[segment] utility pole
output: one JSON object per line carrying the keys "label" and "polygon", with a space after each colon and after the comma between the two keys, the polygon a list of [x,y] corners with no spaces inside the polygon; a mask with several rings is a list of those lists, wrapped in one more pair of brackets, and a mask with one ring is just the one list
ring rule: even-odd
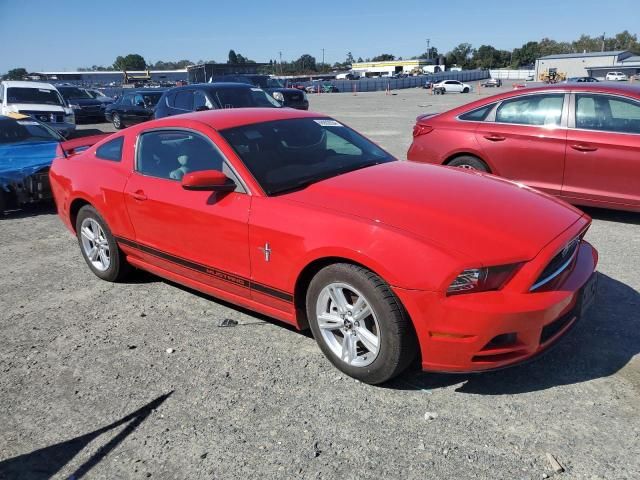
{"label": "utility pole", "polygon": [[281,76],[283,72],[282,67],[282,53],[283,52],[279,51],[279,58],[280,70],[280,74]]}
{"label": "utility pole", "polygon": [[322,67],[324,71],[325,57],[325,50],[326,49],[322,48]]}
{"label": "utility pole", "polygon": [[431,58],[430,43],[430,39],[427,39],[427,58],[429,59]]}
{"label": "utility pole", "polygon": [[606,32],[603,32],[602,40],[601,45],[601,51],[604,52],[605,40],[605,38]]}

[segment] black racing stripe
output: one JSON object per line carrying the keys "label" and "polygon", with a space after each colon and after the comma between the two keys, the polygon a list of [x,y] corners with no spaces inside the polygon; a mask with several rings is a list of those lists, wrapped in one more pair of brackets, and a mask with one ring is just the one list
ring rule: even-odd
{"label": "black racing stripe", "polygon": [[211,267],[187,260],[131,240],[121,237],[116,237],[117,242],[127,246],[133,248],[194,271],[208,275],[222,281],[246,288],[252,289],[264,294],[284,301],[293,302],[293,295],[281,290],[276,289],[267,285],[261,284],[239,276]]}
{"label": "black racing stripe", "polygon": [[288,302],[293,302],[293,296],[285,292],[277,290],[271,287],[261,284],[255,282],[251,282],[251,288],[259,292]]}

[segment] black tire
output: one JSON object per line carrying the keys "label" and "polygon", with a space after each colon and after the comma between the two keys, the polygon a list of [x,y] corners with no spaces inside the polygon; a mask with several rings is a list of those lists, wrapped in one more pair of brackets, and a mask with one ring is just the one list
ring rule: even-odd
{"label": "black tire", "polygon": [[449,166],[474,170],[490,173],[490,169],[485,162],[478,158],[470,155],[464,155],[455,158],[446,164]]}
{"label": "black tire", "polygon": [[120,116],[117,112],[113,112],[115,113],[112,113],[112,123],[114,127],[118,130],[125,128],[125,126]]}
{"label": "black tire", "polygon": [[[310,283],[306,298],[306,310],[312,332],[321,350],[334,366],[346,374],[368,384],[380,384],[398,375],[412,362],[418,352],[416,336],[410,319],[403,306],[387,284],[376,274],[362,267],[350,264],[339,263],[327,266],[318,272]],[[378,321],[379,329],[379,346],[377,354],[373,362],[366,366],[352,366],[341,359],[330,348],[323,337],[318,324],[316,305],[323,289],[333,283],[344,283],[355,288],[366,298]]]}
{"label": "black tire", "polygon": [[462,92],[463,93],[469,93],[469,88],[467,87],[465,87]]}
{"label": "black tire", "polygon": [[[82,255],[92,272],[98,277],[106,281],[115,282],[123,280],[132,269],[126,260],[125,256],[119,248],[115,239],[106,222],[96,210],[95,208],[89,205],[85,205],[79,210],[76,221],[76,234]],[[103,231],[109,247],[109,267],[105,270],[100,270],[96,268],[88,257],[83,246],[81,235],[81,227],[84,220],[89,218],[92,219],[99,224]]]}
{"label": "black tire", "polygon": [[0,216],[2,216],[3,215],[6,208],[5,193],[2,188],[1,186],[0,188]]}

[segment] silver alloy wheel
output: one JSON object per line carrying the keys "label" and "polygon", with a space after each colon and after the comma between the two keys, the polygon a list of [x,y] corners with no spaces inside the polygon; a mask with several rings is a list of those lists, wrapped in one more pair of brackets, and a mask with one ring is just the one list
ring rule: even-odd
{"label": "silver alloy wheel", "polygon": [[121,120],[120,119],[119,114],[116,113],[112,115],[112,121],[114,125],[116,128],[120,128],[121,124]]}
{"label": "silver alloy wheel", "polygon": [[377,357],[379,350],[381,336],[378,321],[369,301],[355,288],[345,283],[331,283],[321,290],[316,305],[316,313],[318,325],[325,343],[339,359],[351,366],[358,367],[364,367],[370,365]]}
{"label": "silver alloy wheel", "polygon": [[467,164],[460,164],[462,165],[458,165],[458,168],[474,170],[476,170],[476,168],[471,165]]}
{"label": "silver alloy wheel", "polygon": [[82,245],[85,254],[95,269],[101,271],[106,271],[110,265],[110,254],[108,241],[104,231],[97,221],[92,218],[87,218],[83,220],[80,230]]}

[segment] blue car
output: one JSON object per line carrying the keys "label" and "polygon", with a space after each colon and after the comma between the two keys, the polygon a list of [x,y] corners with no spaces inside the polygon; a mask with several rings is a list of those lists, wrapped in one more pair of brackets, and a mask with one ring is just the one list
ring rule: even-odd
{"label": "blue car", "polygon": [[27,204],[52,199],[48,173],[54,158],[69,157],[81,152],[110,134],[104,133],[67,140],[53,129],[30,116],[19,114],[9,114],[5,116],[0,115],[0,215],[10,209],[19,208]]}

